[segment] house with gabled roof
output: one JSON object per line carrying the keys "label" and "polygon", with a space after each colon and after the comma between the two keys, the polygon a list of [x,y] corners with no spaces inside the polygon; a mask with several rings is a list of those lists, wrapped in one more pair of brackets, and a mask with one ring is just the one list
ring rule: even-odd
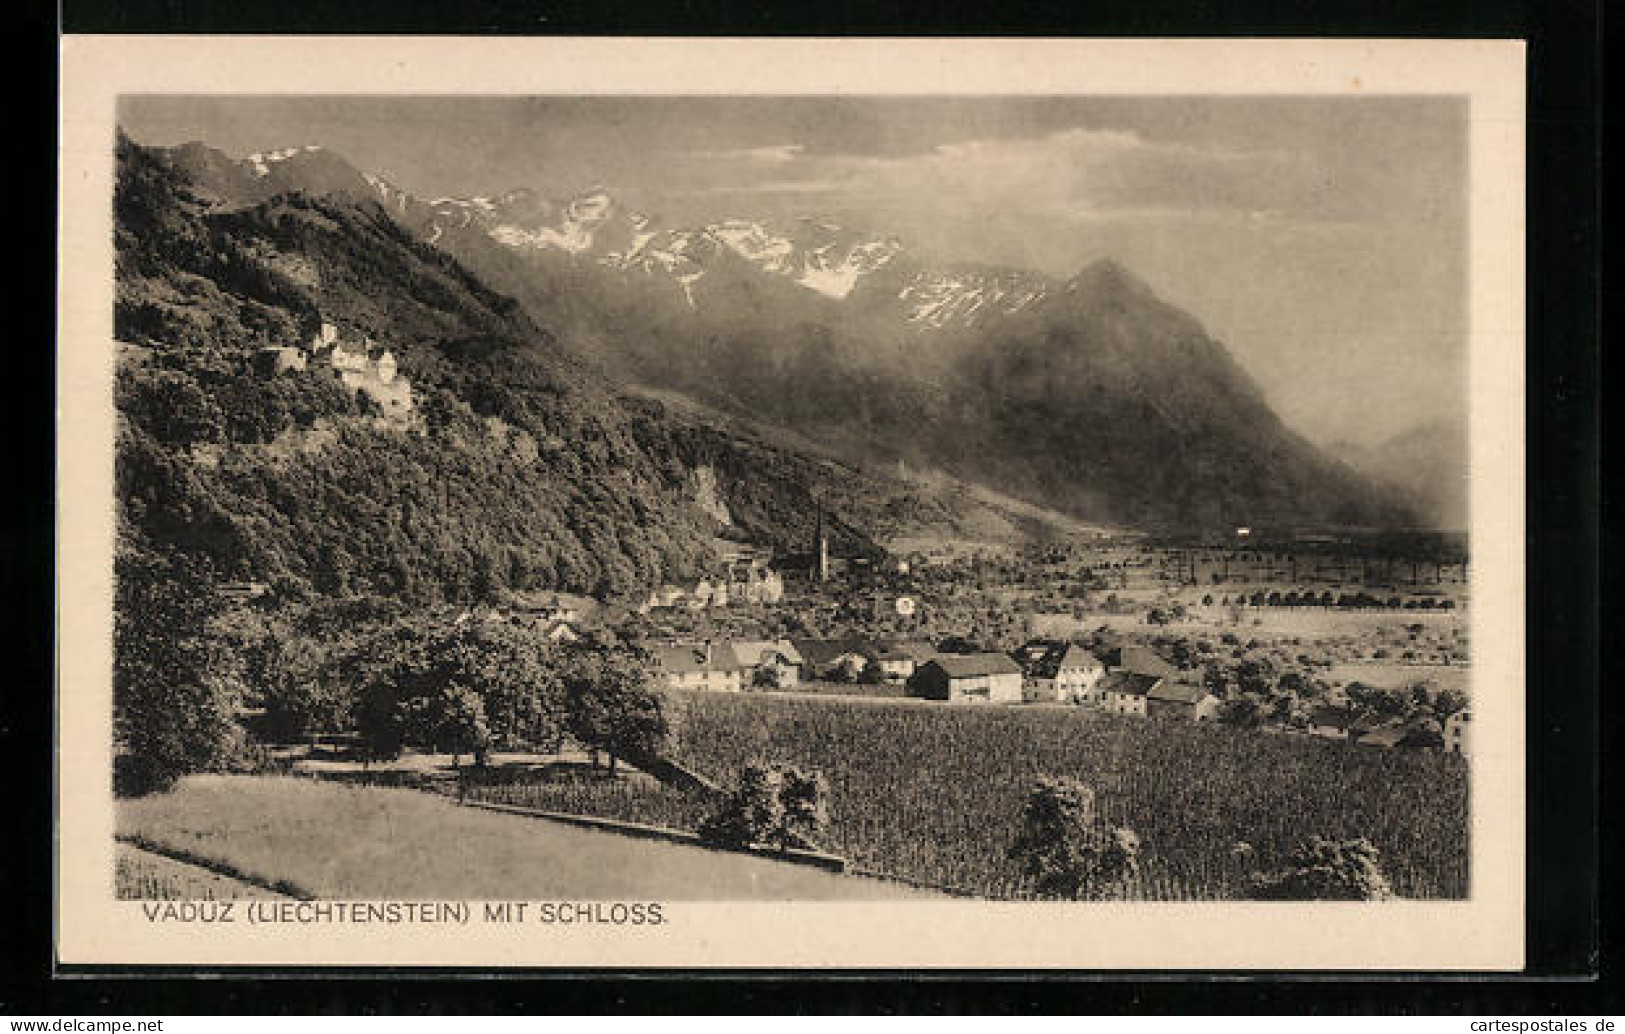
{"label": "house with gabled roof", "polygon": [[804,659],[793,643],[786,639],[773,640],[735,640],[730,645],[738,661],[749,670],[747,685],[756,685],[764,678],[771,680],[772,688],[785,689],[792,688],[798,684]]}
{"label": "house with gabled roof", "polygon": [[1024,672],[1024,698],[1029,702],[1060,702],[1082,704],[1099,704],[1094,691],[1106,673],[1105,666],[1089,651],[1078,645],[1064,642],[1033,640],[1017,650],[1014,655]]}
{"label": "house with gabled roof", "polygon": [[1200,685],[1182,680],[1173,681],[1163,680],[1148,692],[1146,698],[1148,716],[1165,717],[1185,721],[1200,722],[1211,721],[1216,717],[1220,704],[1219,698]]}
{"label": "house with gabled roof", "polygon": [[1164,683],[1162,676],[1144,674],[1128,671],[1110,672],[1102,679],[1097,687],[1101,707],[1109,713],[1145,716],[1148,712],[1148,698],[1151,692]]}
{"label": "house with gabled roof", "polygon": [[1099,657],[1108,672],[1124,672],[1168,678],[1174,678],[1179,670],[1149,647],[1131,644],[1115,647],[1103,652]]}
{"label": "house with gabled roof", "polygon": [[658,673],[669,688],[705,690],[723,692],[738,692],[743,689],[749,670],[739,659],[728,644],[708,643],[695,645],[657,646],[649,649]]}
{"label": "house with gabled roof", "polygon": [[833,678],[844,681],[856,681],[870,661],[873,649],[868,643],[855,639],[822,640],[801,638],[790,640],[803,659],[802,678]]}
{"label": "house with gabled roof", "polygon": [[1023,700],[1022,689],[1023,675],[1021,667],[1005,653],[979,653],[975,654],[939,654],[917,669],[910,683],[916,696],[953,703],[1019,703]]}
{"label": "house with gabled roof", "polygon": [[887,680],[893,682],[903,682],[910,678],[919,667],[937,655],[935,648],[928,644],[919,642],[897,641],[876,644],[869,653],[871,659],[876,663]]}

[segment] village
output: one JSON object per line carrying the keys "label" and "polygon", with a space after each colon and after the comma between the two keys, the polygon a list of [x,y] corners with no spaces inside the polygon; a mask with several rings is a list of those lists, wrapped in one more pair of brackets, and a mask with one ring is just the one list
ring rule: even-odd
{"label": "village", "polygon": [[1306,556],[1276,555],[1247,548],[1247,535],[1228,548],[1159,547],[1140,540],[1105,539],[1079,547],[1046,546],[1019,557],[871,559],[833,556],[821,523],[813,549],[801,557],[776,557],[765,548],[718,538],[716,572],[686,585],[664,584],[641,598],[612,603],[559,592],[510,592],[502,603],[463,610],[457,620],[524,624],[554,643],[588,645],[601,634],[635,645],[648,658],[654,683],[675,691],[886,699],[924,704],[1082,708],[1114,715],[1235,727],[1345,741],[1376,749],[1434,748],[1463,756],[1471,753],[1471,710],[1466,696],[1465,563],[1418,563],[1326,556],[1321,541]]}

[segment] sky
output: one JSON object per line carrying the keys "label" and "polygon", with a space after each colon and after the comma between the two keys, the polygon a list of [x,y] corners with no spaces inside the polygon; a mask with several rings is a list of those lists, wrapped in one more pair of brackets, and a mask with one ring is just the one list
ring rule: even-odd
{"label": "sky", "polygon": [[1024,266],[1066,278],[1098,258],[1112,257],[1200,320],[1254,378],[1286,422],[1316,442],[1375,444],[1425,421],[1466,421],[1467,106],[1458,98],[1061,97],[1057,98],[615,98],[126,97],[119,122],[139,142],[163,145],[199,140],[234,155],[317,143],[421,196],[493,194],[521,185],[564,196],[596,185],[673,226],[730,217],[761,219],[817,215],[888,236],[941,260]]}

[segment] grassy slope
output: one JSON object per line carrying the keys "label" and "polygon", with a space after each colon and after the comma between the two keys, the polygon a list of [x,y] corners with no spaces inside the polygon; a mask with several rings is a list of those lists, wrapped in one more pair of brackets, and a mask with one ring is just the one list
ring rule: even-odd
{"label": "grassy slope", "polygon": [[222,900],[248,898],[273,898],[281,895],[196,866],[121,843],[115,852],[115,896],[120,899],[157,900]]}
{"label": "grassy slope", "polygon": [[172,793],[119,802],[118,832],[229,864],[239,871],[270,880],[285,879],[321,898],[451,899],[524,898],[717,900],[772,899],[828,900],[900,897],[907,889],[755,857],[633,839],[524,818],[462,808],[446,800],[414,791],[345,787],[310,780],[236,776],[194,776]]}

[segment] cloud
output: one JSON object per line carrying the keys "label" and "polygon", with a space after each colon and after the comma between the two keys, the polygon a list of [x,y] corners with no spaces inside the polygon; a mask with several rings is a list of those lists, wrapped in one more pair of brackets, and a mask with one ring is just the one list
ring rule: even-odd
{"label": "cloud", "polygon": [[1073,127],[1035,136],[1006,138],[986,137],[938,144],[929,150],[894,155],[825,153],[790,143],[685,153],[697,162],[671,192],[684,196],[784,197],[822,195],[857,209],[878,205],[894,209],[947,209],[977,219],[997,219],[1007,215],[1047,218],[1073,222],[1142,220],[1151,221],[1221,219],[1277,225],[1334,218],[1345,203],[1338,183],[1298,154],[1273,150],[1250,150],[1154,139],[1132,130]]}
{"label": "cloud", "polygon": [[769,163],[784,163],[794,161],[804,153],[805,149],[804,145],[791,143],[723,150],[683,152],[688,157],[712,160]]}
{"label": "cloud", "polygon": [[1273,212],[1297,207],[1304,192],[1302,168],[1292,156],[1269,152],[1248,152],[1150,140],[1133,131],[1071,128],[1036,137],[970,140],[941,144],[926,152],[895,156],[810,154],[797,144],[710,153],[757,165],[794,166],[799,176],[755,180],[747,169],[728,187],[709,185],[707,192],[769,194],[848,192],[854,203],[949,205],[974,210],[1102,218],[1114,212],[1166,215],[1220,210],[1238,213]]}
{"label": "cloud", "polygon": [[833,194],[846,192],[852,187],[849,180],[825,179],[788,180],[769,180],[752,183],[739,183],[708,186],[669,192],[674,196],[774,195]]}

